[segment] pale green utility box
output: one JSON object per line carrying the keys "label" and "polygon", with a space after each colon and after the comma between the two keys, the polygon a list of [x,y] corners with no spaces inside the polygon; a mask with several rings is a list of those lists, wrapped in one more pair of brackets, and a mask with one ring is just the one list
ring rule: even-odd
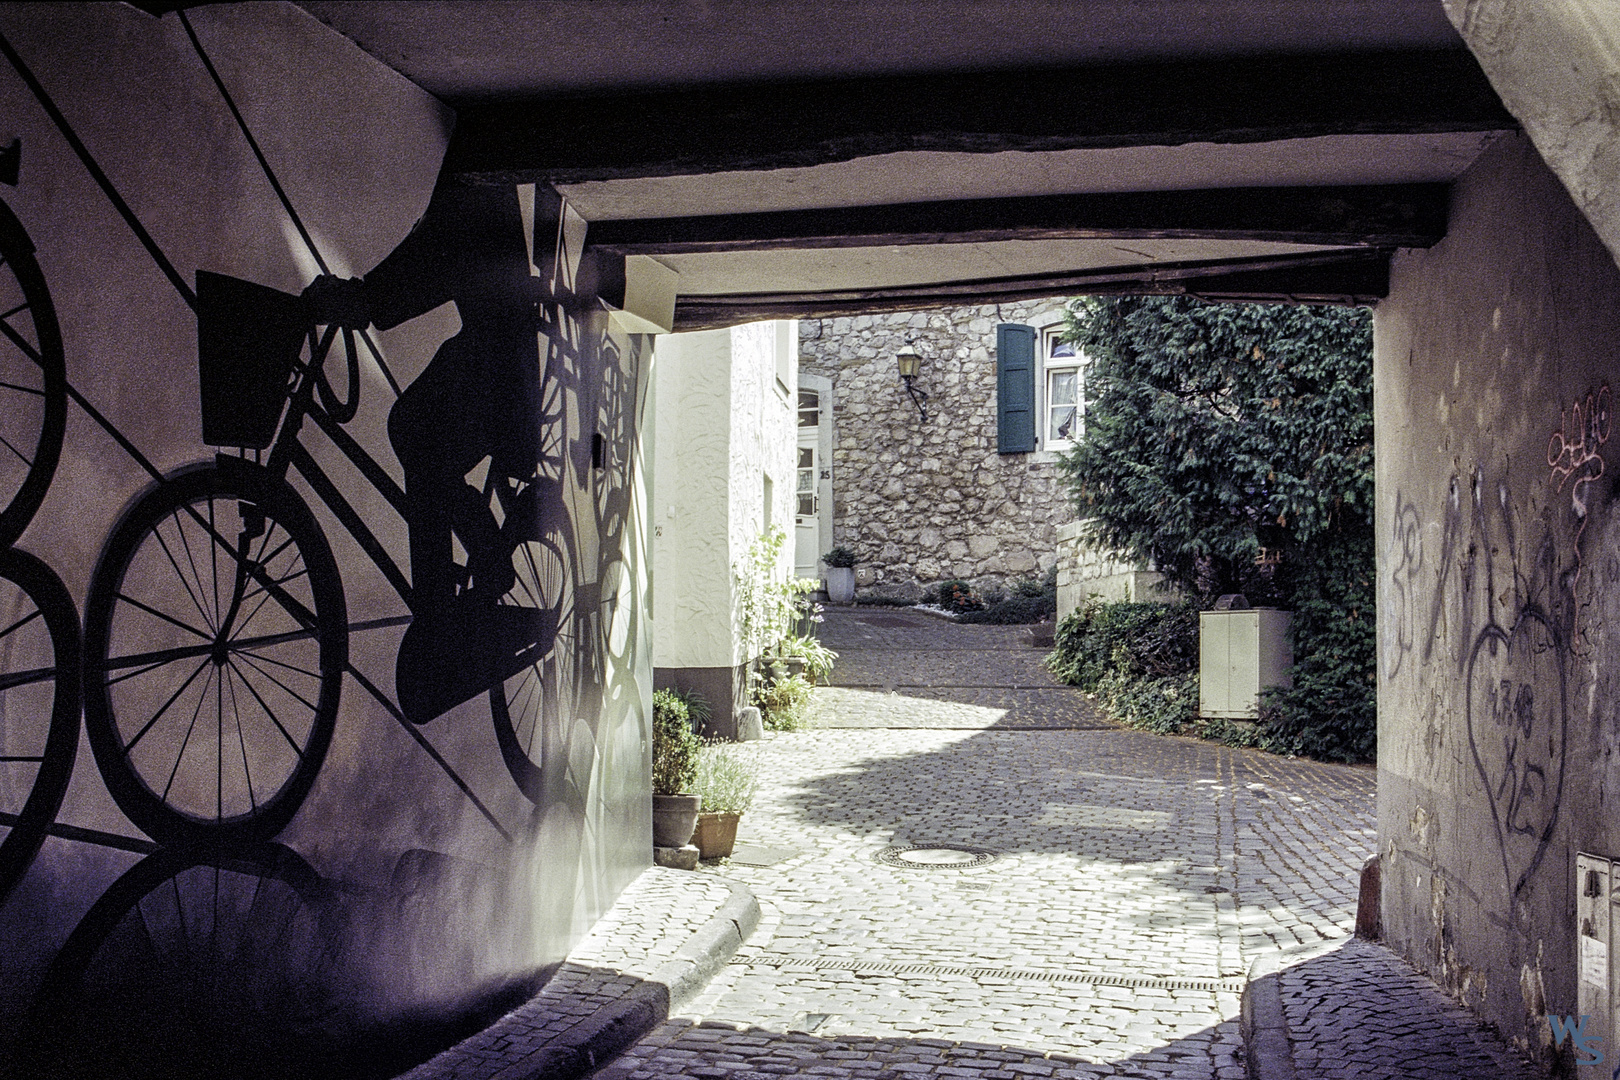
{"label": "pale green utility box", "polygon": [[1200,614],[1200,717],[1257,721],[1259,693],[1266,688],[1292,686],[1292,658],[1290,640],[1291,612],[1267,608],[1205,611]]}

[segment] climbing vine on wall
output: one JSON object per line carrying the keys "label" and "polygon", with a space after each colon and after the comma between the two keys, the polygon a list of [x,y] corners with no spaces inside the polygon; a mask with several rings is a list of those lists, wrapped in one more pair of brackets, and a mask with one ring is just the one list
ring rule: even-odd
{"label": "climbing vine on wall", "polygon": [[1189,297],[1080,299],[1069,308],[1069,334],[1090,359],[1085,437],[1062,463],[1080,514],[1095,521],[1099,540],[1138,559],[1150,559],[1180,590],[1205,603],[1228,591],[1294,610],[1295,688],[1269,694],[1263,706],[1267,743],[1278,750],[1340,760],[1370,760],[1376,733],[1371,318],[1364,310],[1293,305],[1210,304]]}

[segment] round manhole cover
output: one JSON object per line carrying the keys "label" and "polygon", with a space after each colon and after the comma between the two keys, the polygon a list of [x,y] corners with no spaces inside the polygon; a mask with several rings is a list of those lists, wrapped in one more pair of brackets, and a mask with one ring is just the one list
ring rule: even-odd
{"label": "round manhole cover", "polygon": [[889,847],[878,852],[877,859],[880,863],[893,866],[920,869],[962,869],[986,864],[996,858],[995,853],[979,849],[932,846],[913,847]]}

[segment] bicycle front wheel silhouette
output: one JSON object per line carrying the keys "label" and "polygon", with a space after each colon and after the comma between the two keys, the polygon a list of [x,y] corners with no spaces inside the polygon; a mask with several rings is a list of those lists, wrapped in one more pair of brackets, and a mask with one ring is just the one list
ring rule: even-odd
{"label": "bicycle front wheel silhouette", "polygon": [[51,482],[58,463],[65,425],[67,392],[63,346],[54,307],[28,235],[10,208],[0,201],[0,546],[9,546],[19,538],[37,510]]}
{"label": "bicycle front wheel silhouette", "polygon": [[347,656],[347,622],[341,582],[329,545],[306,505],[286,483],[246,463],[190,469],[150,488],[123,514],[92,579],[86,612],[86,732],[103,779],[118,806],[142,831],[163,842],[249,843],[268,839],[286,827],[310,789],[330,744]]}
{"label": "bicycle front wheel silhouette", "polygon": [[0,549],[0,902],[4,901],[33,861],[63,800],[77,753],[80,709],[79,672],[80,641],[77,611],[65,587],[45,563],[18,549]]}

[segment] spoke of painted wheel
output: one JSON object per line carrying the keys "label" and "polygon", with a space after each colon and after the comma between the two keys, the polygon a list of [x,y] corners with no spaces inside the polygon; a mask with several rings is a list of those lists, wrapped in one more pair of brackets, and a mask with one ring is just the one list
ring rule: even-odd
{"label": "spoke of painted wheel", "polygon": [[[164,664],[211,654],[215,646],[211,639],[202,644],[159,650],[117,658],[109,658],[102,666],[102,670],[110,671],[143,665]],[[263,648],[294,641],[307,640],[314,637],[314,632],[305,628],[284,633],[268,635],[233,642],[231,648],[236,649]]]}
{"label": "spoke of painted wheel", "polygon": [[[218,545],[209,542],[212,588],[214,605],[213,610],[217,613],[221,611],[219,588]],[[215,500],[211,498],[208,501],[208,529],[210,537],[217,533],[215,510]]]}
{"label": "spoke of painted wheel", "polygon": [[44,367],[43,357],[35,347],[4,319],[0,319],[0,334],[6,337],[37,365]]}
{"label": "spoke of painted wheel", "polygon": [[[541,726],[537,706],[534,712],[530,712],[531,704],[535,702],[539,694],[539,687],[538,678],[526,678],[524,685],[526,691],[522,710],[517,715],[530,718],[534,721],[529,726],[529,733],[523,747],[525,755],[532,760],[532,749],[533,741]],[[518,727],[514,725],[514,734],[518,734]]]}
{"label": "spoke of painted wheel", "polygon": [[212,634],[196,628],[181,621],[177,618],[150,606],[126,594],[120,592],[116,594],[118,598],[154,616],[172,624],[191,633],[205,641],[212,642]]}
{"label": "spoke of painted wheel", "polygon": [[54,666],[30,669],[0,675],[0,692],[26,685],[36,684],[57,677],[58,669]]}
{"label": "spoke of painted wheel", "polygon": [[253,658],[259,661],[272,664],[306,676],[316,680],[322,677],[318,671],[301,668],[296,665],[261,654],[250,649],[233,646],[230,651],[234,654],[242,654]]}
{"label": "spoke of painted wheel", "polygon": [[10,309],[0,313],[0,319],[9,322],[10,318],[16,314],[29,308],[31,304],[25,300],[24,302]]}
{"label": "spoke of painted wheel", "polygon": [[26,467],[31,468],[33,463],[29,458],[20,451],[1,435],[0,437],[0,445],[2,445],[19,459]]}
{"label": "spoke of painted wheel", "polygon": [[37,618],[42,617],[42,612],[36,608],[32,613],[20,619],[3,630],[0,630],[0,639],[4,639],[18,629]]}
{"label": "spoke of painted wheel", "polygon": [[[249,615],[238,624],[238,631],[245,628],[265,605],[273,594],[271,589],[265,588],[259,590],[264,596]],[[271,583],[279,587],[308,574],[310,570],[306,567],[281,579],[276,579]],[[259,593],[246,593],[244,597],[244,602],[250,597]]]}
{"label": "spoke of painted wheel", "polygon": [[[223,770],[224,716],[223,699],[224,675],[222,670],[215,672],[216,708],[216,820],[223,820]],[[216,873],[216,889],[215,894],[217,898],[217,870]]]}
{"label": "spoke of painted wheel", "polygon": [[0,389],[7,389],[26,394],[43,398],[45,393],[44,389],[31,387],[0,380]]}
{"label": "spoke of painted wheel", "polygon": [[[242,729],[241,712],[235,693],[235,685],[233,680],[229,685],[232,702],[232,712],[239,744],[250,803],[250,813],[257,815],[257,804],[252,781],[250,768],[245,746],[245,737]],[[240,678],[240,672],[236,676]]]}
{"label": "spoke of painted wheel", "polygon": [[0,756],[0,763],[40,763],[46,759],[42,756]]}
{"label": "spoke of painted wheel", "polygon": [[206,657],[158,711],[123,748],[123,756],[128,757],[132,752],[136,745],[174,703],[185,690],[205,668],[209,665],[210,661]]}
{"label": "spoke of painted wheel", "polygon": [[[203,706],[206,701],[208,688],[213,678],[213,665],[206,661],[202,667],[209,668],[210,674],[199,695],[197,705],[175,758],[175,762],[159,800],[166,803],[175,777],[183,758]],[[126,747],[126,757],[130,748]]]}
{"label": "spoke of painted wheel", "polygon": [[[159,544],[161,549],[170,562],[192,602],[202,616],[211,636],[218,632],[214,622],[210,617],[202,601],[196,594],[162,535],[159,526],[154,526],[151,535]],[[178,511],[170,514],[178,529],[183,533],[179,523]],[[200,586],[200,576],[197,580]]]}
{"label": "spoke of painted wheel", "polygon": [[[106,685],[110,687],[128,679],[144,674],[170,663],[177,658],[165,657],[154,660],[142,666],[113,678],[107,680]],[[207,645],[198,648],[197,652],[192,653],[189,655],[202,655],[211,652],[213,646]]]}
{"label": "spoke of painted wheel", "polygon": [[[247,627],[270,600],[273,594],[270,589],[261,590],[263,597],[248,615],[240,621],[237,628],[239,632]],[[307,570],[291,576],[284,580],[293,580],[307,572]],[[258,595],[256,594],[248,594],[243,597],[245,603],[249,595]]]}
{"label": "spoke of painted wheel", "polygon": [[288,742],[290,747],[301,760],[304,756],[304,751],[293,737],[281,723],[274,712],[246,677],[245,673],[236,667],[234,663],[228,663],[242,680],[244,686],[261,706],[272,723]]}
{"label": "spoke of painted wheel", "polygon": [[312,711],[318,711],[316,704],[305,698],[283,682],[254,662],[255,658],[246,654],[239,654],[241,659],[256,671]]}
{"label": "spoke of painted wheel", "polygon": [[[539,571],[534,558],[532,548],[526,544],[522,548],[524,561],[528,571],[527,576],[521,576],[517,584],[521,587],[527,599],[531,603],[522,606],[543,606],[537,592],[539,580]],[[530,582],[535,583],[532,589]]]}
{"label": "spoke of painted wheel", "polygon": [[[193,572],[193,579],[197,584],[197,592],[202,593],[202,576],[198,568],[184,528],[177,515],[173,515],[176,525],[176,530]],[[216,633],[220,615],[220,609],[216,595],[212,618],[205,612],[205,623]],[[217,572],[214,576],[214,590],[217,590]],[[213,504],[211,499],[209,503],[211,514]]]}

